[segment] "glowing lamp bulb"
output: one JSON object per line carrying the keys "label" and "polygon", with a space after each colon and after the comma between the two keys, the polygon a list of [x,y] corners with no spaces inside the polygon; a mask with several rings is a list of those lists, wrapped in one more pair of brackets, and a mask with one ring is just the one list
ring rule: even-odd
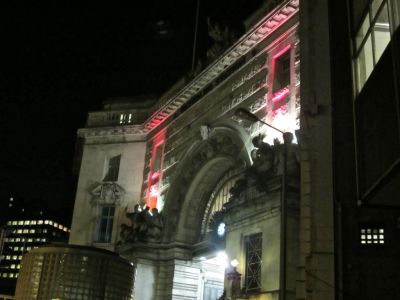
{"label": "glowing lamp bulb", "polygon": [[239,265],[239,263],[237,259],[235,259],[231,261],[231,266],[235,268]]}
{"label": "glowing lamp bulb", "polygon": [[225,234],[225,222],[224,224],[223,222],[219,224],[217,229],[217,233],[219,237],[223,237]]}

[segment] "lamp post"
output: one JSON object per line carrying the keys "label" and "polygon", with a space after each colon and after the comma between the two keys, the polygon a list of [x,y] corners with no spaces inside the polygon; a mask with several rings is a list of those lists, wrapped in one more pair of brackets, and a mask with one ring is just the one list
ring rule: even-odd
{"label": "lamp post", "polygon": [[238,263],[237,259],[235,259],[231,261],[232,270],[227,274],[227,277],[229,284],[228,292],[227,293],[228,299],[233,298],[231,299],[235,299],[240,296],[241,292],[241,275],[237,270]]}
{"label": "lamp post", "polygon": [[283,140],[284,141],[283,154],[282,183],[281,181],[281,209],[280,228],[281,232],[280,247],[280,276],[279,280],[280,284],[280,300],[286,300],[286,259],[287,253],[286,249],[287,243],[287,190],[287,146],[291,141],[293,137],[290,132],[285,132],[263,121],[254,114],[243,108],[238,108],[235,112],[235,116],[240,118],[254,123],[256,122],[260,122],[282,134]]}

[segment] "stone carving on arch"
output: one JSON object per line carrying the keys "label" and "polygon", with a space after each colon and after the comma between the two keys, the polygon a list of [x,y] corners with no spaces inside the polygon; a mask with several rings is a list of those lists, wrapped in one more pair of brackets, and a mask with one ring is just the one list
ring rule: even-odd
{"label": "stone carving on arch", "polygon": [[164,242],[171,242],[173,238],[181,242],[192,243],[196,241],[196,235],[200,235],[202,218],[207,202],[214,187],[222,175],[229,169],[238,165],[249,165],[250,159],[241,136],[233,130],[229,128],[221,128],[217,130],[213,130],[211,135],[207,139],[200,142],[196,141],[196,147],[191,147],[191,151],[188,151],[182,159],[178,169],[175,171],[175,175],[171,182],[171,186],[166,196],[166,203],[164,209],[164,214],[167,218],[164,234]]}

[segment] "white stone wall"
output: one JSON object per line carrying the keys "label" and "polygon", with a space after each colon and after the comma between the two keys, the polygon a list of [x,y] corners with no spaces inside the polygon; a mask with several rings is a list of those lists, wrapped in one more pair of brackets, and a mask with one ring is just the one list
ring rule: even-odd
{"label": "white stone wall", "polygon": [[153,299],[154,295],[154,291],[156,290],[155,282],[156,278],[156,273],[157,269],[151,262],[141,261],[136,264],[136,270],[134,288],[134,300],[147,299]]}
{"label": "white stone wall", "polygon": [[326,300],[335,299],[334,257],[333,180],[332,160],[333,156],[332,135],[332,110],[330,50],[328,16],[329,1],[300,1],[300,21],[301,54],[302,66],[307,66],[301,69],[301,104],[302,108],[301,151],[301,195],[300,218],[300,252],[297,285],[297,299],[317,299]]}
{"label": "white stone wall", "polygon": [[[242,220],[234,220],[234,225],[227,222],[226,247],[226,251],[229,261],[237,259],[239,263],[237,268],[238,272],[242,274],[242,287],[244,286],[246,269],[245,237],[253,234],[262,233],[262,270],[261,279],[262,285],[260,290],[271,293],[279,290],[280,251],[280,215],[279,208],[271,208],[271,211],[262,211],[250,217],[246,216],[246,212],[242,213]],[[253,207],[248,210],[256,209]]]}
{"label": "white stone wall", "polygon": [[[144,142],[132,142],[125,143],[85,145],[82,160],[76,196],[74,212],[71,230],[70,239],[70,244],[88,245],[92,245],[112,250],[119,237],[119,228],[121,223],[129,223],[125,216],[125,207],[131,210],[136,203],[139,202],[141,190],[143,172],[145,149],[146,146]],[[101,183],[107,169],[107,159],[117,155],[121,155],[118,180],[116,183],[124,189],[124,194],[121,196],[120,203],[116,205],[113,228],[112,241],[110,244],[95,244],[95,238],[96,226],[99,212],[97,204],[91,203],[93,197],[90,192],[95,184]]]}

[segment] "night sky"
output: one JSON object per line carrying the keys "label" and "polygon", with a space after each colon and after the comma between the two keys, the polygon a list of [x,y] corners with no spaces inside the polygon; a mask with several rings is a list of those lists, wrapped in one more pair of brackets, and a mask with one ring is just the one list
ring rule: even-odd
{"label": "night sky", "polygon": [[[160,94],[181,77],[190,71],[192,58],[196,4],[196,0],[162,1],[133,1],[130,8],[117,9],[110,7],[60,7],[56,6],[43,8],[37,7],[10,8],[3,10],[0,86],[1,111],[0,120],[1,155],[0,190],[1,210],[11,197],[22,200],[28,208],[34,206],[46,207],[45,213],[69,225],[73,206],[76,180],[72,172],[72,167],[77,129],[84,126],[88,111],[100,110],[102,101],[109,97]],[[207,35],[206,16],[225,19],[232,23],[239,23],[261,1],[254,1],[251,5],[241,1],[223,1],[201,0],[200,7],[199,38],[197,48],[198,56],[202,56],[212,43]]]}

